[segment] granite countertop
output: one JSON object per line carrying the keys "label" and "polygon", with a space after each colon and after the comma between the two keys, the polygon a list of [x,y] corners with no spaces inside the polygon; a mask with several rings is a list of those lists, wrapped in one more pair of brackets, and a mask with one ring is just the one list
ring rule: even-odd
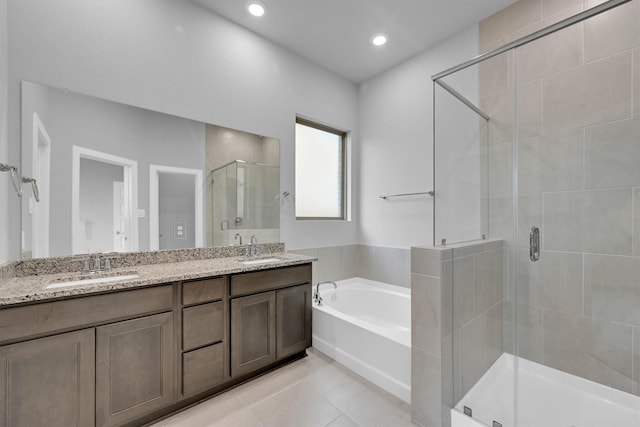
{"label": "granite countertop", "polygon": [[280,252],[268,254],[261,254],[258,259],[277,258],[279,261],[250,265],[240,263],[249,259],[245,257],[225,257],[148,265],[139,265],[114,269],[110,273],[90,275],[96,277],[132,274],[138,274],[138,278],[94,284],[88,284],[46,289],[48,285],[57,282],[84,279],[89,276],[79,273],[63,273],[15,277],[8,280],[0,285],[0,308],[12,305],[89,294],[130,289],[164,283],[174,282],[228,274],[248,272],[307,263],[318,260],[315,258],[291,253]]}

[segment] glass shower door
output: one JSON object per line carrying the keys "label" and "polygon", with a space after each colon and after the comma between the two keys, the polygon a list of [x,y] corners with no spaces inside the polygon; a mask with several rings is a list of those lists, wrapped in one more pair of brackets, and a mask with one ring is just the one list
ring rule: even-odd
{"label": "glass shower door", "polygon": [[[517,48],[514,55],[514,77],[516,117],[514,157],[517,185],[514,194],[513,206],[516,216],[513,275],[515,302],[514,310],[516,370],[516,426],[558,426],[575,425],[640,426],[640,403],[632,397],[640,394],[640,236],[640,33],[640,0],[636,0]],[[539,258],[531,247],[538,241]]]}

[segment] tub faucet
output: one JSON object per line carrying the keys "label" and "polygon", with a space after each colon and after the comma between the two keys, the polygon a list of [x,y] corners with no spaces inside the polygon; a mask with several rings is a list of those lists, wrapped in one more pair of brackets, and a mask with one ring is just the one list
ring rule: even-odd
{"label": "tub faucet", "polygon": [[323,300],[319,293],[319,286],[323,284],[332,284],[335,290],[336,288],[337,290],[337,285],[335,282],[331,281],[323,281],[316,284],[316,290],[313,297],[314,301],[320,306],[322,305],[322,300]]}

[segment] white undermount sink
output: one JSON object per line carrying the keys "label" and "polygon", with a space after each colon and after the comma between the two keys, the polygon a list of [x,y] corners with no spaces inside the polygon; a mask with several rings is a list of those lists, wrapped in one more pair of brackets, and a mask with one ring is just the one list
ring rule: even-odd
{"label": "white undermount sink", "polygon": [[106,283],[118,281],[130,280],[139,278],[138,274],[134,272],[122,272],[124,273],[114,274],[107,276],[88,278],[70,279],[66,280],[64,279],[52,282],[45,288],[49,289],[72,286],[86,285]]}
{"label": "white undermount sink", "polygon": [[268,263],[280,261],[282,260],[279,258],[260,258],[258,259],[249,260],[243,261],[239,261],[243,264],[246,265],[252,265]]}

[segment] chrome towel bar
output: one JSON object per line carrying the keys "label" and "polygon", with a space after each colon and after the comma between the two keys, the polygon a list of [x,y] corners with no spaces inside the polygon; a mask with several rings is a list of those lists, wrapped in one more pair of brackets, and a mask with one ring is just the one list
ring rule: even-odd
{"label": "chrome towel bar", "polygon": [[410,196],[419,195],[425,195],[434,196],[436,191],[432,190],[430,191],[424,192],[404,193],[398,194],[384,195],[378,196],[382,199],[386,199],[396,197]]}

